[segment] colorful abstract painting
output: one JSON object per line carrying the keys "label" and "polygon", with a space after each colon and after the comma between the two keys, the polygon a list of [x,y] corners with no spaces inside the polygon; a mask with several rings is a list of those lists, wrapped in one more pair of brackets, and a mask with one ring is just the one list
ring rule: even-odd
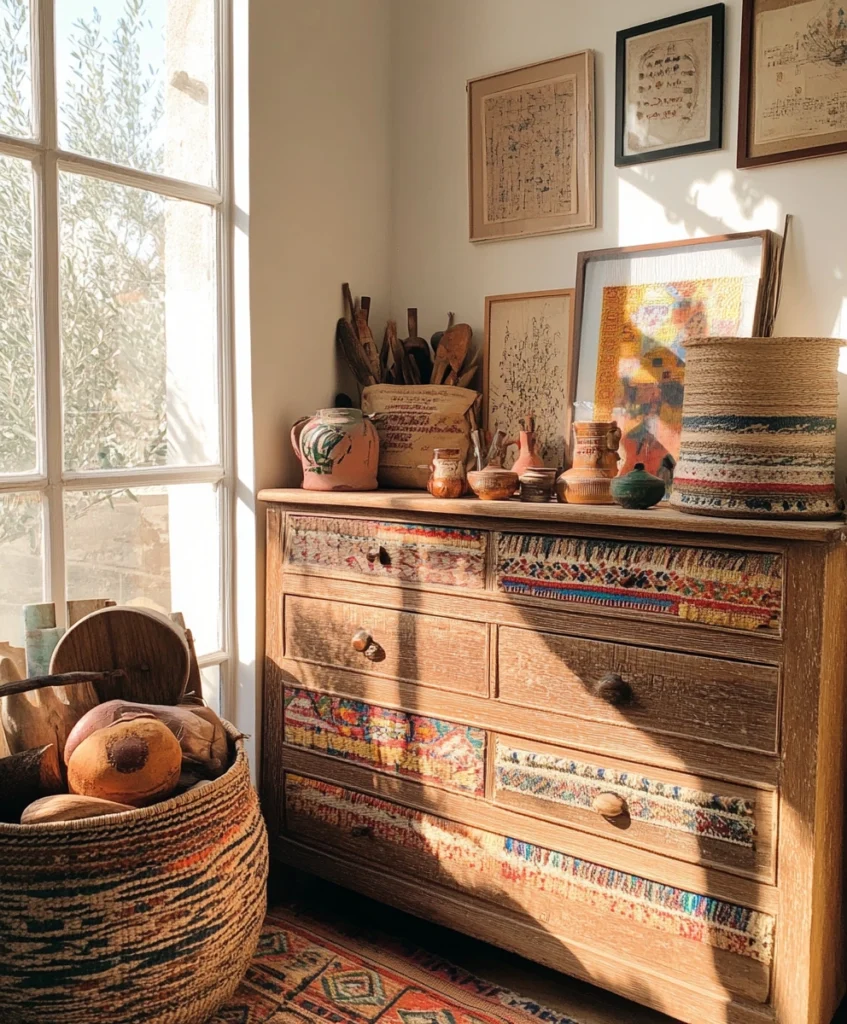
{"label": "colorful abstract painting", "polygon": [[669,461],[678,459],[682,417],[686,341],[695,337],[739,335],[742,321],[744,281],[740,276],[657,284],[629,284],[603,288],[595,395],[594,419],[603,420],[616,419],[622,431],[621,456],[622,471],[630,471],[636,462],[643,462],[647,470],[661,476]]}

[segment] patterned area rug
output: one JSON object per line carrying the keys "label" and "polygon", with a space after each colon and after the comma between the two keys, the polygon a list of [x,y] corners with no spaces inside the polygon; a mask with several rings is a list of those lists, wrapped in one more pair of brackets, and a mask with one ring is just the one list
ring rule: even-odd
{"label": "patterned area rug", "polygon": [[573,1019],[478,978],[426,951],[380,941],[378,945],[365,936],[346,934],[288,908],[276,908],[268,914],[259,947],[246,976],[232,1000],[207,1024],[388,1024],[543,1024],[580,1024]]}

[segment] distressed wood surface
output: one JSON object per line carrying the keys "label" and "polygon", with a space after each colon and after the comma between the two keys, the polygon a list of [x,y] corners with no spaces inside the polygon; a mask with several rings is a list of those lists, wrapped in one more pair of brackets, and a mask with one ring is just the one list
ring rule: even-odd
{"label": "distressed wood surface", "polygon": [[615,506],[583,506],[557,503],[528,505],[517,500],[501,502],[483,501],[474,498],[436,499],[423,491],[317,492],[298,489],[264,489],[257,495],[261,501],[302,508],[324,508],[328,514],[363,510],[371,513],[375,510],[437,514],[454,522],[456,515],[493,520],[509,519],[558,524],[582,524],[620,529],[635,529],[719,536],[729,539],[752,537],[771,541],[792,540],[827,542],[837,539],[845,528],[843,517],[823,521],[761,520],[732,520],[690,515],[668,509],[628,510]]}
{"label": "distressed wood surface", "polygon": [[[376,607],[286,596],[285,601],[285,648],[288,659],[337,668],[343,668],[404,681],[416,681],[424,685],[483,695],[488,694],[487,629],[483,622],[467,622]],[[354,637],[360,630],[365,632],[373,643],[361,651],[354,646]]]}
{"label": "distressed wood surface", "polygon": [[[499,629],[497,691],[502,702],[541,709],[625,725],[639,730],[667,732],[721,741],[769,753],[777,750],[778,671],[761,666],[654,651],[522,629]],[[609,675],[617,676],[631,690],[631,699],[617,707],[595,694],[601,681]]]}

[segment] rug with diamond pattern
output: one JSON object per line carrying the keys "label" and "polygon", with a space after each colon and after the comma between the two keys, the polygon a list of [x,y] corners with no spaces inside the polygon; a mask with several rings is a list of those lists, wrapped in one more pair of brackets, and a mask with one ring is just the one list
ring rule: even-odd
{"label": "rug with diamond pattern", "polygon": [[242,984],[231,1001],[207,1024],[579,1024],[573,1019],[479,978],[425,951],[375,943],[363,934],[345,934],[290,908],[276,908],[268,914],[258,949]]}

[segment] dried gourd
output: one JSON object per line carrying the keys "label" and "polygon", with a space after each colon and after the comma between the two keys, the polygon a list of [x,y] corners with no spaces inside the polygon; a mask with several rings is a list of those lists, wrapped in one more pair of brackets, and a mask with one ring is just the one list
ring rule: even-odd
{"label": "dried gourd", "polygon": [[99,705],[88,712],[78,721],[67,738],[64,755],[66,765],[77,747],[87,736],[120,720],[130,720],[134,717],[151,715],[167,726],[179,741],[185,764],[198,777],[216,778],[225,771],[229,762],[228,738],[222,722],[211,709],[201,706],[150,705],[122,700],[111,700]]}
{"label": "dried gourd", "polygon": [[79,820],[104,815],[109,815],[134,810],[130,805],[94,797],[64,794],[58,794],[38,799],[27,806],[21,816],[21,824],[33,824]]}
{"label": "dried gourd", "polygon": [[75,794],[96,797],[136,806],[143,806],[165,798],[172,793],[178,784],[182,761],[182,751],[176,738],[168,727],[152,716],[140,716],[127,720],[121,720],[92,733],[76,746],[67,763],[68,789]]}

